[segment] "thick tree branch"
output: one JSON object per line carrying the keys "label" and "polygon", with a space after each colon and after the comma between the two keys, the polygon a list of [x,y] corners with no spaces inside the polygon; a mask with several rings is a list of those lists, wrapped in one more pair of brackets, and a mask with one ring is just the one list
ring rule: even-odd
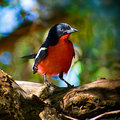
{"label": "thick tree branch", "polygon": [[[7,75],[7,74],[0,70],[0,118],[1,120],[5,120],[9,118],[9,120],[41,120],[51,119],[58,120],[71,120],[71,119],[75,120],[79,119],[92,118],[99,115],[99,114],[103,114],[107,112],[115,110],[120,109],[120,79],[109,79],[101,78],[97,79],[97,81],[78,87],[70,88],[61,88],[56,86],[52,84],[49,87],[45,85],[38,83],[29,82],[21,81],[16,81],[16,84],[14,81],[11,76]],[[107,117],[114,117],[112,116],[108,115]],[[117,114],[118,118],[120,114]],[[105,117],[107,116],[103,116],[101,117]]]}

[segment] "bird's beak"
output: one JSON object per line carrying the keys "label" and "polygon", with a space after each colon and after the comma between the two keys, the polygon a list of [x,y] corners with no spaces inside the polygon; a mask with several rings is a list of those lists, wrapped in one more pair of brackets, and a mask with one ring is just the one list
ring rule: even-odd
{"label": "bird's beak", "polygon": [[79,31],[76,29],[71,27],[71,29],[67,31],[67,33],[71,33]]}
{"label": "bird's beak", "polygon": [[77,32],[78,30],[74,28],[72,28],[72,30],[73,32]]}

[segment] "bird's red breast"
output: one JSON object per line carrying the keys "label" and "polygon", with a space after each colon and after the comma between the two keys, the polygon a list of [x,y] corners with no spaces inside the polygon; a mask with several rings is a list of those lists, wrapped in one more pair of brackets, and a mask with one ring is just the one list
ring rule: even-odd
{"label": "bird's red breast", "polygon": [[65,34],[67,35],[64,35],[59,39],[57,44],[54,46],[49,46],[48,49],[48,55],[41,61],[37,67],[38,71],[39,74],[54,75],[58,74],[62,72],[67,73],[71,65],[72,60],[74,53],[74,49],[71,41],[68,40],[68,38],[70,34]]}

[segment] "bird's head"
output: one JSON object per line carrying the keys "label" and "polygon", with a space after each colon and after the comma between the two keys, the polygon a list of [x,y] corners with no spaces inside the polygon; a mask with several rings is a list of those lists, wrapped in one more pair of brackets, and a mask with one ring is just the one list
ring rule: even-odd
{"label": "bird's head", "polygon": [[64,35],[74,33],[72,32],[77,32],[78,30],[74,28],[72,28],[69,24],[65,23],[59,23],[61,24],[57,24],[56,27],[56,31],[58,36],[60,37]]}
{"label": "bird's head", "polygon": [[59,37],[59,38],[63,36],[63,35],[70,34],[74,32],[77,32],[78,30],[74,28],[72,28],[69,24],[65,23],[60,23],[55,25],[50,29],[49,34]]}
{"label": "bird's head", "polygon": [[66,35],[69,36],[70,34],[79,31],[76,29],[71,27],[69,24],[65,23],[61,23],[54,25],[49,31],[48,35],[48,39],[51,41],[51,45],[52,43],[53,45],[57,43],[58,39],[61,38],[61,37]]}

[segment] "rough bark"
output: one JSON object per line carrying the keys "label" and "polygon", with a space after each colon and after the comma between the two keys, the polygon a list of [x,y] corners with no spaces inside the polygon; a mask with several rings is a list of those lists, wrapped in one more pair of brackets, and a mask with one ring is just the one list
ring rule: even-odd
{"label": "rough bark", "polygon": [[[0,120],[7,120],[5,119],[14,120],[67,120],[76,120],[80,119],[81,120],[87,118],[92,118],[94,120],[100,118],[104,118],[119,117],[120,115],[120,79],[110,79],[100,78],[98,79],[94,82],[77,87],[69,88],[61,88],[56,86],[52,84],[49,87],[45,85],[38,83],[19,81],[14,82],[13,78],[1,70],[0,71]],[[110,111],[114,111],[115,112],[110,112]]]}

